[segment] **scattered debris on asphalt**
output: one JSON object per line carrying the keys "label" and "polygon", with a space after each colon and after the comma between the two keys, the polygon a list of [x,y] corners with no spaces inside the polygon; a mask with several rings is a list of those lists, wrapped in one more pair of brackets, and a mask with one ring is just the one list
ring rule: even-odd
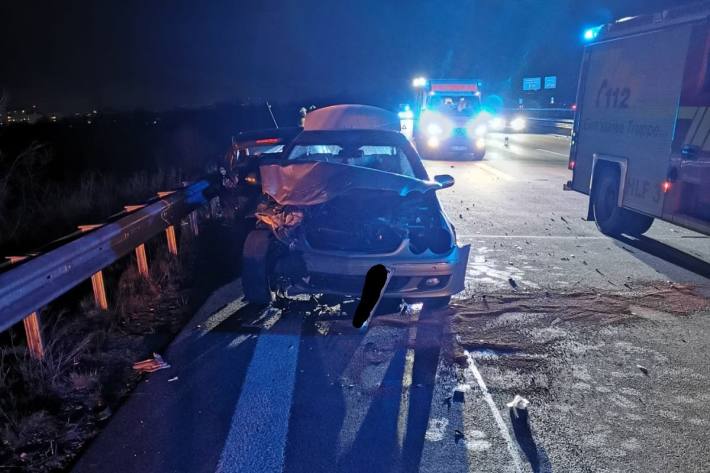
{"label": "scattered debris on asphalt", "polygon": [[169,381],[167,382],[173,382],[178,380],[179,378],[180,377],[176,376],[167,380]]}
{"label": "scattered debris on asphalt", "polygon": [[636,364],[637,368],[646,376],[649,376],[649,373],[647,368],[639,364]]}
{"label": "scattered debris on asphalt", "polygon": [[516,394],[513,400],[506,404],[515,414],[516,416],[518,415],[517,410],[527,410],[529,404],[529,400],[517,394]]}
{"label": "scattered debris on asphalt", "polygon": [[508,281],[510,285],[513,289],[517,289],[518,287],[518,286],[515,280],[511,277],[510,278],[509,276]]}
{"label": "scattered debris on asphalt", "polygon": [[153,358],[140,361],[133,364],[133,369],[137,371],[142,372],[151,373],[159,370],[166,369],[172,367],[158,354],[153,352]]}

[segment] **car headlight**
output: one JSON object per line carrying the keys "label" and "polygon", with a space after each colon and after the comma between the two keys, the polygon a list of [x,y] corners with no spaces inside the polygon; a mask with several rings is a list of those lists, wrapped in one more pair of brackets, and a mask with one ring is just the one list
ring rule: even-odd
{"label": "car headlight", "polygon": [[500,117],[496,117],[492,119],[490,123],[490,127],[494,130],[501,130],[505,127],[506,123],[504,118]]}
{"label": "car headlight", "polygon": [[436,148],[440,145],[440,141],[438,137],[434,136],[431,136],[427,141],[427,143],[428,147],[432,148]]}
{"label": "car headlight", "polygon": [[526,128],[526,120],[522,117],[516,117],[510,122],[510,126],[512,130],[516,131],[520,131]]}
{"label": "car headlight", "polygon": [[427,128],[427,133],[432,136],[437,136],[442,134],[443,132],[443,128],[437,123],[430,123]]}
{"label": "car headlight", "polygon": [[479,138],[475,141],[475,145],[478,150],[483,150],[485,147],[485,139],[483,138]]}
{"label": "car headlight", "polygon": [[488,130],[486,125],[482,125],[484,124],[477,126],[474,130],[474,134],[477,136],[482,136],[486,134]]}

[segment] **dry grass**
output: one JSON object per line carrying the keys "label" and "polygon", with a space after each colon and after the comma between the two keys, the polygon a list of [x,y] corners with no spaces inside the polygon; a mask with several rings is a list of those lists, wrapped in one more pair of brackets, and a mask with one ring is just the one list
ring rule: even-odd
{"label": "dry grass", "polygon": [[125,179],[119,179],[94,172],[86,172],[61,184],[54,181],[45,171],[48,163],[54,159],[49,149],[38,143],[34,143],[17,156],[11,158],[0,153],[0,168],[2,172],[0,179],[0,248],[27,250],[27,242],[33,245],[40,245],[75,230],[75,225],[102,221],[108,216],[122,209],[123,205],[139,203],[154,195],[158,191],[176,187],[179,183],[179,173],[173,169],[161,169],[154,173],[137,173]]}
{"label": "dry grass", "polygon": [[[0,350],[0,434],[0,471],[59,471],[66,468],[88,440],[93,437],[141,377],[130,368],[133,362],[146,356],[154,350],[161,350],[166,342],[177,332],[188,315],[185,293],[180,287],[190,255],[186,251],[181,258],[173,258],[164,250],[152,247],[151,278],[147,280],[138,275],[131,263],[118,276],[111,310],[104,312],[96,310],[90,297],[83,298],[75,310],[56,313],[43,313],[46,356],[42,361],[31,358],[25,347],[15,343]],[[150,336],[159,332],[162,337]]]}

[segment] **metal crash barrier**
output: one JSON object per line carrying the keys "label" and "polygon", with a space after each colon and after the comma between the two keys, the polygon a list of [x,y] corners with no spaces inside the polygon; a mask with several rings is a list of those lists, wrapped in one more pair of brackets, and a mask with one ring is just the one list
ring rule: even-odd
{"label": "metal crash barrier", "polygon": [[148,276],[148,264],[144,243],[160,233],[165,232],[169,252],[176,256],[178,251],[175,227],[183,218],[188,217],[192,233],[197,234],[196,210],[210,201],[211,183],[205,179],[176,190],[158,193],[158,198],[143,205],[129,206],[124,207],[123,216],[109,223],[78,227],[81,234],[74,239],[54,249],[35,256],[23,257],[8,257],[9,261],[20,265],[0,274],[0,332],[4,331],[20,321],[24,322],[28,348],[33,357],[42,358],[44,353],[38,310],[87,279],[91,278],[96,306],[103,310],[108,308],[102,270],[127,254],[135,251],[139,274]]}

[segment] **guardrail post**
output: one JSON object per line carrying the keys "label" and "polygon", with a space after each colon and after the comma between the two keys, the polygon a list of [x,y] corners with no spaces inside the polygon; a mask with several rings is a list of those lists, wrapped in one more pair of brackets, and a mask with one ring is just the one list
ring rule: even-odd
{"label": "guardrail post", "polygon": [[137,265],[139,274],[144,277],[149,277],[149,271],[148,264],[145,247],[145,244],[141,244],[135,248],[135,253],[137,261]]}
{"label": "guardrail post", "polygon": [[176,235],[174,226],[171,225],[166,228],[165,231],[167,239],[168,249],[171,254],[176,255],[178,254]]}
{"label": "guardrail post", "polygon": [[39,316],[37,312],[33,312],[23,319],[23,323],[25,331],[28,351],[33,358],[38,359],[44,359],[44,345],[41,330]]}
{"label": "guardrail post", "polygon": [[188,218],[191,230],[194,236],[199,236],[199,229],[197,217],[197,211],[193,211],[189,213]]}
{"label": "guardrail post", "polygon": [[98,271],[98,272],[92,275],[91,278],[95,302],[97,306],[100,310],[107,310],[108,306],[102,271]]}

